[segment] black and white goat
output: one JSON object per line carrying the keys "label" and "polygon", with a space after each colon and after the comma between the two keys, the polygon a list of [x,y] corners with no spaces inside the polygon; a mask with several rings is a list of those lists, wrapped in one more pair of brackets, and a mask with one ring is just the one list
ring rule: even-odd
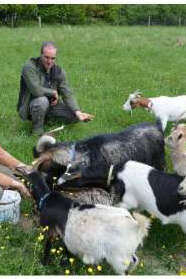
{"label": "black and white goat", "polygon": [[184,177],[173,174],[168,174],[157,170],[145,164],[133,161],[128,161],[124,166],[123,170],[122,170],[117,174],[118,179],[115,184],[111,185],[116,188],[119,183],[122,190],[122,198],[120,202],[117,206],[123,207],[129,209],[135,208],[139,208],[145,210],[154,215],[161,220],[164,225],[169,223],[181,225],[182,230],[186,233],[186,207],[184,204],[185,197],[178,193],[178,188]]}
{"label": "black and white goat", "polygon": [[173,97],[162,96],[158,97],[148,98],[143,97],[141,92],[139,91],[135,91],[135,92],[129,95],[128,99],[123,105],[123,109],[126,111],[132,111],[130,110],[137,108],[135,107],[140,107],[148,109],[151,112],[158,118],[161,120],[163,130],[165,130],[168,121],[175,121],[177,122],[183,119],[186,119],[186,95],[179,96]]}
{"label": "black and white goat", "polygon": [[[43,177],[38,172],[34,172],[29,175],[29,180],[32,185],[32,194],[35,199],[40,212],[40,222],[41,226],[49,226],[49,236],[56,235],[56,234],[60,236],[67,248],[71,253],[80,257],[85,264],[94,264],[98,263],[104,259],[112,266],[116,273],[123,274],[128,270],[130,263],[136,265],[137,259],[135,252],[137,248],[147,234],[150,223],[148,218],[142,215],[135,213],[133,217],[126,209],[107,206],[105,205],[80,204],[62,196],[59,192],[51,192],[48,187]],[[46,260],[51,246],[50,244],[50,240],[48,240],[45,251],[45,262]]]}
{"label": "black and white goat", "polygon": [[[99,135],[86,139],[73,142],[56,143],[53,137],[43,136],[38,142],[36,149],[39,158],[36,163],[37,169],[50,175],[60,177],[60,173],[63,175],[59,182],[64,187],[72,186],[77,187],[93,186],[106,188],[110,183],[112,167],[122,164],[129,160],[134,160],[146,163],[161,170],[164,169],[164,139],[161,127],[161,123],[157,121],[157,124],[147,123],[142,123],[130,126],[121,132],[108,134]],[[65,174],[66,167],[67,169]]]}

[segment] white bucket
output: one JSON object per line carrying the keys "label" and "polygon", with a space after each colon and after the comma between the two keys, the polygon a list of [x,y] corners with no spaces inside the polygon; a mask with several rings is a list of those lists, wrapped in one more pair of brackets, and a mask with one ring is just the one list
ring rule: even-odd
{"label": "white bucket", "polygon": [[10,222],[15,224],[18,223],[20,216],[20,206],[21,198],[20,194],[16,191],[8,190],[4,190],[2,198],[0,201],[0,222]]}

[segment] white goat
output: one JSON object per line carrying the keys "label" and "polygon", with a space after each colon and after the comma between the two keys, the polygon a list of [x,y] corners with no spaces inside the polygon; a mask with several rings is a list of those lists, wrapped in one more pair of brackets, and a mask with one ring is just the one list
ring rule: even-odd
{"label": "white goat", "polygon": [[135,252],[137,248],[142,242],[144,237],[148,234],[148,230],[150,223],[148,218],[137,213],[132,216],[126,209],[97,204],[96,205],[88,204],[81,204],[63,196],[58,192],[51,192],[43,177],[37,172],[32,172],[29,176],[29,180],[32,185],[32,194],[40,211],[40,225],[49,227],[48,235],[49,237],[46,245],[44,262],[47,263],[47,258],[50,251],[51,242],[50,240],[52,236],[59,235],[67,248],[71,253],[78,256],[87,264],[97,264],[104,259],[112,266],[116,273],[123,274],[128,270],[130,263],[136,265],[138,261]]}
{"label": "white goat", "polygon": [[173,97],[161,96],[160,97],[148,98],[142,97],[142,93],[139,91],[135,91],[134,93],[130,94],[128,99],[123,105],[123,109],[127,111],[131,111],[131,110],[136,108],[137,107],[142,107],[147,109],[151,112],[158,118],[161,120],[162,125],[162,129],[165,130],[168,121],[178,121],[186,118],[186,95]]}
{"label": "white goat", "polygon": [[[172,174],[167,174],[161,171],[159,171],[145,164],[134,161],[128,161],[124,166],[123,170],[117,174],[119,180],[115,183],[122,183],[123,187],[122,194],[123,192],[122,200],[117,206],[123,207],[129,209],[135,208],[139,208],[145,210],[154,215],[161,220],[164,225],[170,223],[175,224],[179,224],[184,232],[186,233],[186,208],[184,204],[184,197],[178,194],[178,188],[184,177]],[[113,188],[118,186],[113,184]]]}
{"label": "white goat", "polygon": [[117,274],[124,274],[129,268],[129,264],[136,266],[138,260],[135,254],[137,247],[141,244],[143,239],[147,234],[149,226],[149,220],[144,216],[137,213],[133,213],[134,217],[127,211],[121,211],[125,208],[120,208],[101,205],[95,205],[95,208],[82,210],[77,209],[73,209],[69,212],[67,224],[66,224],[64,241],[65,245],[72,254],[80,256],[85,264],[97,264],[105,258],[107,262],[111,265]]}

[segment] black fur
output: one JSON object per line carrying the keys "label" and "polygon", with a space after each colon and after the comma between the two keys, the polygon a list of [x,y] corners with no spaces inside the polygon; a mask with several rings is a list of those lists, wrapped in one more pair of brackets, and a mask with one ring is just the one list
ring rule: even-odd
{"label": "black fur", "polygon": [[[40,211],[40,225],[44,227],[49,226],[48,237],[46,243],[43,263],[48,264],[49,253],[51,246],[51,239],[57,227],[60,231],[62,236],[62,241],[64,235],[69,212],[69,210],[73,208],[77,208],[81,211],[87,209],[91,209],[96,207],[90,204],[81,204],[63,196],[61,193],[50,190],[43,176],[38,172],[33,172],[28,175],[27,179],[30,181],[32,188],[32,194],[36,202],[37,206]],[[43,201],[41,205],[41,200]],[[46,196],[46,198],[42,198]]]}
{"label": "black fur", "polygon": [[79,209],[81,211],[85,210],[86,209],[96,208],[95,207],[95,205],[91,204],[84,204],[80,206]]}
{"label": "black fur", "polygon": [[154,195],[156,199],[156,203],[158,208],[161,213],[167,216],[175,214],[186,209],[186,206],[182,206],[184,205],[179,202],[182,201],[186,198],[183,196],[179,195],[178,190],[179,185],[182,181],[185,178],[174,174],[166,174],[166,173],[155,170],[151,170],[149,174],[148,179],[149,183],[152,188]]}
{"label": "black fur", "polygon": [[[164,140],[163,133],[161,129],[159,121],[155,124],[149,123],[143,123],[131,126],[119,133],[103,134],[79,141],[75,142],[75,159],[71,162],[72,166],[69,171],[70,174],[80,174],[81,178],[75,179],[73,175],[68,177],[73,179],[72,182],[68,181],[61,186],[64,187],[101,187],[106,188],[108,175],[111,164],[115,166],[123,166],[126,161],[133,160],[145,163],[154,167],[160,170],[164,169],[165,162],[164,157]],[[44,149],[48,152],[60,149],[64,150],[68,150],[72,144],[71,142],[67,143],[57,143],[52,145],[54,146]],[[63,156],[61,155],[61,161],[63,161]]]}
{"label": "black fur", "polygon": [[125,184],[122,180],[115,178],[112,182],[111,184],[110,193],[113,198],[113,204],[115,204],[119,203],[122,199],[125,193]]}

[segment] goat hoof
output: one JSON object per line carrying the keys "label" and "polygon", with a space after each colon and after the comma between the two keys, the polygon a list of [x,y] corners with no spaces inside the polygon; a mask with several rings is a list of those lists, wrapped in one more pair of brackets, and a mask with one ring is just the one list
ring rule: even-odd
{"label": "goat hoof", "polygon": [[69,266],[69,262],[68,258],[65,257],[65,258],[62,257],[60,261],[60,266],[61,266],[65,268],[67,268]]}

